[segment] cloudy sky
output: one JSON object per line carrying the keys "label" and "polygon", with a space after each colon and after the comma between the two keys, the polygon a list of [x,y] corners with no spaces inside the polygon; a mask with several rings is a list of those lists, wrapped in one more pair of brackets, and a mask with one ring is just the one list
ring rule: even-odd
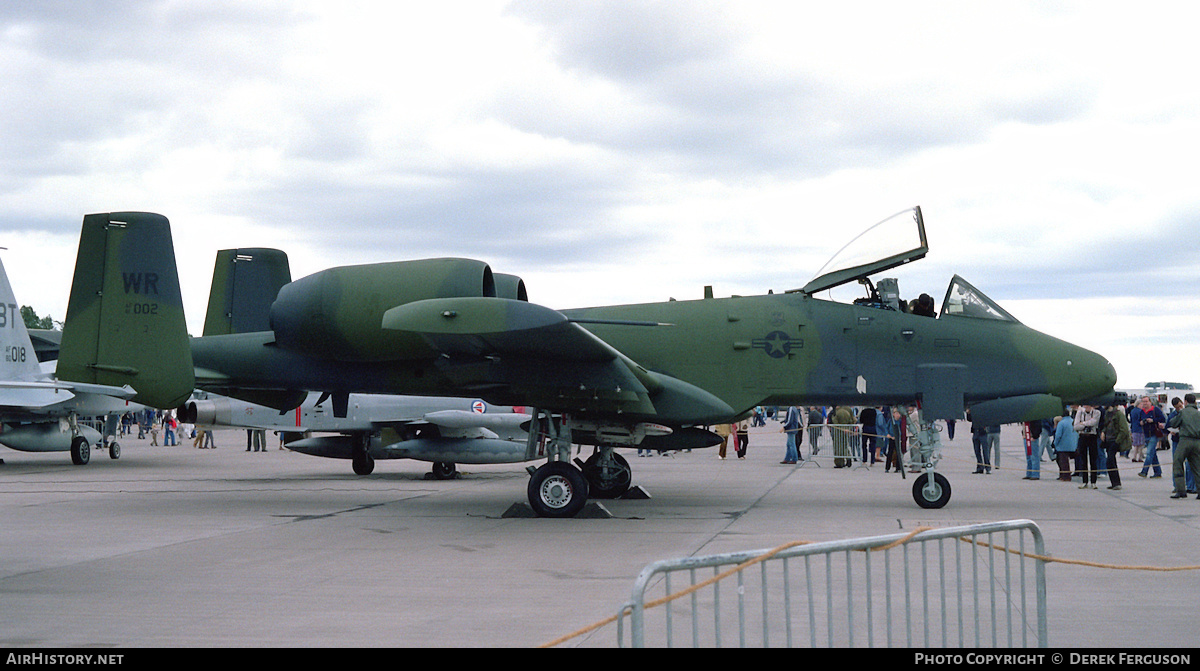
{"label": "cloudy sky", "polygon": [[670,2],[644,1],[282,2],[15,0],[0,4],[0,247],[19,302],[62,319],[84,213],[133,210],[160,212],[171,220],[191,332],[200,333],[215,251],[236,246],[273,246],[289,252],[294,278],[334,265],[442,256],[476,257],[526,280],[531,300],[556,308],[701,297],[707,284],[720,296],[797,288],[854,235],[895,212],[921,204],[932,249],[926,259],[896,272],[903,293],[941,295],[957,272],[1030,326],[1100,352],[1114,362],[1123,388],[1162,378],[1200,384],[1199,218],[1200,88],[1195,85],[1195,31],[1200,8],[1185,2]]}

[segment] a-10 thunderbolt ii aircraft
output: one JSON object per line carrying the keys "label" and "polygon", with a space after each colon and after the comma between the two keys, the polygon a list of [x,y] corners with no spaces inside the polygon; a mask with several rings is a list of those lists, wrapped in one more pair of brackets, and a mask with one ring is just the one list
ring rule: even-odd
{"label": "a-10 thunderbolt ii aircraft", "polygon": [[242,400],[201,392],[178,409],[179,420],[203,426],[263,429],[282,433],[287,449],[314,456],[350,460],[353,471],[359,475],[370,475],[377,459],[410,459],[432,463],[431,477],[441,480],[457,477],[457,464],[501,464],[525,462],[529,416],[510,407],[494,407],[479,399],[367,394],[350,394],[345,416],[335,416],[328,395],[314,392],[295,410],[284,412]]}
{"label": "a-10 thunderbolt ii aircraft", "polygon": [[[131,365],[107,356],[60,362],[60,375],[98,383],[131,384],[159,403],[178,404],[195,385],[281,409],[294,408],[310,390],[330,393],[337,414],[344,414],[349,392],[481,397],[492,404],[529,406],[536,421],[528,443],[548,440],[547,462],[532,474],[527,488],[530,504],[540,515],[568,517],[580,511],[589,493],[589,477],[568,460],[571,443],[594,446],[592,479],[628,478],[628,466],[612,448],[634,446],[659,450],[701,447],[719,442],[704,426],[738,420],[758,405],[920,405],[923,431],[917,446],[926,470],[913,484],[913,498],[924,507],[943,507],[950,497],[950,483],[938,472],[930,422],[961,417],[968,406],[976,420],[992,424],[1028,421],[1060,413],[1064,403],[1101,402],[1112,395],[1116,371],[1102,356],[1027,327],[963,279],[953,277],[938,315],[911,314],[871,285],[870,276],[923,257],[928,249],[919,207],[889,218],[915,231],[912,244],[887,257],[825,272],[801,289],[774,294],[553,311],[527,301],[520,280],[496,274],[482,261],[447,258],[329,268],[284,285],[270,306],[267,329],[193,338],[188,348]],[[165,297],[163,272],[175,270],[168,223],[160,214],[124,213],[85,216],[64,339],[109,342],[115,332],[182,330],[182,312],[177,293]],[[866,299],[846,304],[818,298],[818,293],[856,280],[872,289]],[[157,282],[153,296],[145,291],[148,276]],[[144,375],[161,385],[133,383]]]}
{"label": "a-10 thunderbolt ii aircraft", "polygon": [[4,267],[0,261],[0,348],[3,352],[0,368],[0,444],[15,450],[29,452],[70,452],[73,464],[82,465],[89,463],[92,446],[106,448],[112,460],[120,457],[119,444],[95,429],[79,422],[77,418],[109,415],[137,409],[142,406],[131,406],[128,401],[136,393],[129,385],[111,386],[55,380],[54,362],[39,363]]}

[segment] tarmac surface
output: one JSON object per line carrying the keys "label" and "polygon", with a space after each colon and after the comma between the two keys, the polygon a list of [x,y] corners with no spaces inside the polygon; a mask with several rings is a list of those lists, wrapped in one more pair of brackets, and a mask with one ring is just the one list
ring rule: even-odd
{"label": "tarmac surface", "polygon": [[[244,431],[217,431],[217,450],[150,446],[148,440],[124,439],[119,461],[95,450],[89,466],[73,467],[67,453],[31,454],[0,449],[0,648],[453,647],[532,647],[616,614],[644,565],[662,559],[769,548],[797,540],[824,541],[1012,519],[1031,519],[1040,526],[1052,556],[1123,565],[1174,567],[1200,564],[1200,500],[1171,500],[1170,462],[1162,479],[1139,479],[1137,465],[1122,461],[1123,490],[1085,490],[1055,480],[1053,464],[1043,464],[1041,481],[1024,481],[1024,450],[1017,426],[1003,427],[1001,468],[991,475],[974,475],[969,433],[962,422],[939,467],[954,488],[951,502],[940,510],[922,510],[911,499],[912,480],[875,468],[841,469],[782,465],[783,436],[771,421],[752,432],[747,460],[717,460],[715,448],[646,459],[623,449],[649,499],[603,501],[614,518],[557,520],[502,517],[512,504],[526,501],[524,465],[464,466],[457,481],[425,480],[428,463],[381,460],[370,477],[354,476],[348,463],[279,450],[272,435],[268,452],[246,452]],[[1195,646],[1200,572],[1130,571],[1052,564],[1047,569],[1050,646],[1078,648],[1174,648]],[[610,625],[561,647],[615,647],[615,625]]]}

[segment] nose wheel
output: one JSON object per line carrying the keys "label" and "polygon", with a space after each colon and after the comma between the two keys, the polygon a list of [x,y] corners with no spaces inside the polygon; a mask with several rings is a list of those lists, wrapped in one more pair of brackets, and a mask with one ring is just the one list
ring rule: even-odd
{"label": "nose wheel", "polygon": [[916,478],[913,487],[913,496],[916,503],[922,508],[933,509],[944,507],[951,497],[951,488],[947,478],[939,473],[927,473],[922,474]]}

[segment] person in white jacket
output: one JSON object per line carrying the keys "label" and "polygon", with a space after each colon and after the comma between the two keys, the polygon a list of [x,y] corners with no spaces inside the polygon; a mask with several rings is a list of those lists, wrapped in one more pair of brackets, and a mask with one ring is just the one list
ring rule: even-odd
{"label": "person in white jacket", "polygon": [[1072,425],[1078,436],[1078,449],[1083,455],[1083,461],[1086,469],[1081,472],[1083,483],[1081,489],[1095,489],[1098,475],[1100,469],[1098,453],[1098,438],[1100,414],[1099,410],[1089,405],[1081,405],[1077,411]]}

